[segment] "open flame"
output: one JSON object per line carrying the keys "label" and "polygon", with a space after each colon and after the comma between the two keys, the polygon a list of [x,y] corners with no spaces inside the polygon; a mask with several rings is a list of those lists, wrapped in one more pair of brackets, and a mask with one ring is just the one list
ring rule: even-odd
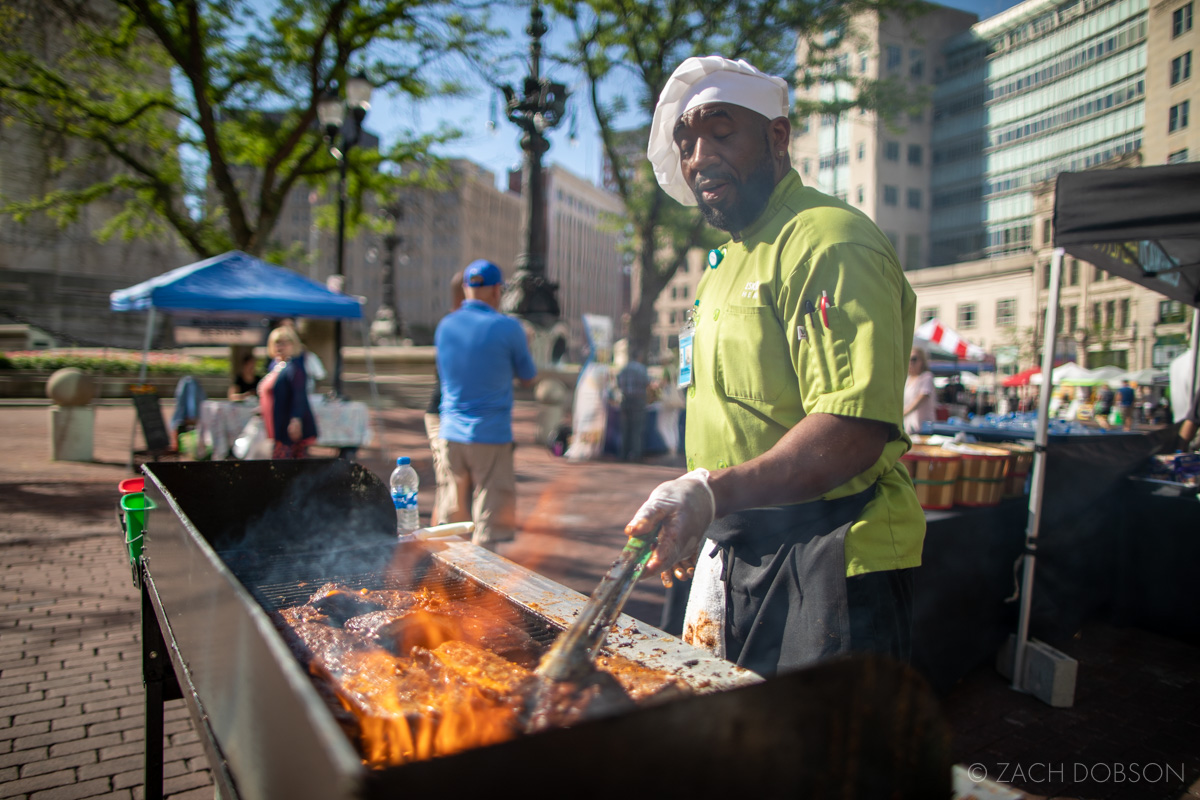
{"label": "open flame", "polygon": [[400,765],[506,741],[520,734],[520,696],[514,691],[531,676],[527,669],[469,643],[486,640],[489,634],[509,625],[487,608],[498,599],[476,587],[478,596],[464,601],[472,611],[469,617],[456,612],[465,606],[463,600],[448,598],[439,584],[424,584],[413,596],[416,606],[402,615],[401,622],[380,626],[374,644],[356,643],[333,663],[313,664],[314,671],[330,683],[343,707],[356,718],[364,764],[376,768]]}
{"label": "open flame", "polygon": [[414,668],[401,659],[380,651],[371,653],[367,658],[374,663],[364,669],[347,689],[365,689],[373,702],[368,707],[342,698],[343,704],[358,718],[364,762],[371,767],[392,766],[451,754],[475,747],[490,745],[511,739],[519,732],[515,709],[485,694],[476,687],[456,685],[452,681],[430,682],[421,686],[421,696],[415,700],[405,697],[405,690],[396,691],[397,683],[393,676],[404,676],[408,678],[399,682],[411,691],[413,684],[423,683],[405,674]]}

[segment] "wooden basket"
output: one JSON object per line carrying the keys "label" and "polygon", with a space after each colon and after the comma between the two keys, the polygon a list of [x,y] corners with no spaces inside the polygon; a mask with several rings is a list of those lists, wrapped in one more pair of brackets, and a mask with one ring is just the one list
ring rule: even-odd
{"label": "wooden basket", "polygon": [[994,506],[999,504],[1005,490],[1009,460],[1009,452],[1001,448],[970,444],[948,444],[945,448],[962,456],[962,468],[959,474],[955,492],[955,504],[967,506]]}
{"label": "wooden basket", "polygon": [[1028,475],[1032,467],[1033,457],[1033,445],[1025,442],[1002,442],[993,446],[1009,451],[1009,464],[1003,494],[1004,498],[1020,497],[1026,494],[1025,486]]}
{"label": "wooden basket", "polygon": [[900,460],[912,478],[921,507],[925,509],[941,510],[951,508],[954,502],[957,480],[959,476],[961,465],[960,455],[940,447],[927,445],[915,445]]}

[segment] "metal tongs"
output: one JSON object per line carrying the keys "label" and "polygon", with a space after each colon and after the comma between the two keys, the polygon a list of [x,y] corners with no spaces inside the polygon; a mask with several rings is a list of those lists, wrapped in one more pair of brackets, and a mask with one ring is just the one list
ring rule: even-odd
{"label": "metal tongs", "polygon": [[556,640],[540,661],[535,673],[541,680],[557,683],[579,681],[590,672],[592,663],[624,606],[657,543],[658,533],[658,527],[647,538],[631,537],[614,563],[602,580],[576,620]]}

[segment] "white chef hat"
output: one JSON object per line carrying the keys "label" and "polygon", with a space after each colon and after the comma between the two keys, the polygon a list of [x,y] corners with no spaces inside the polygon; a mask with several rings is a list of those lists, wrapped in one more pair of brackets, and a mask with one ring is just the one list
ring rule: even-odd
{"label": "white chef hat", "polygon": [[743,60],[734,61],[720,56],[688,57],[677,67],[663,88],[653,115],[647,153],[659,184],[666,193],[684,205],[695,206],[697,201],[681,173],[680,154],[673,137],[674,127],[681,115],[689,109],[709,102],[724,102],[753,110],[770,120],[787,115],[787,84],[783,79],[766,74]]}

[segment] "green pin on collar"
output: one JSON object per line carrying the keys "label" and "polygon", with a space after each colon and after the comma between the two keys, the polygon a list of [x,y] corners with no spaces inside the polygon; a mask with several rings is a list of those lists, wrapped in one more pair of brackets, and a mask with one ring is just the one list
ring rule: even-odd
{"label": "green pin on collar", "polygon": [[719,248],[713,248],[708,254],[707,262],[710,269],[716,269],[724,258],[724,250]]}

